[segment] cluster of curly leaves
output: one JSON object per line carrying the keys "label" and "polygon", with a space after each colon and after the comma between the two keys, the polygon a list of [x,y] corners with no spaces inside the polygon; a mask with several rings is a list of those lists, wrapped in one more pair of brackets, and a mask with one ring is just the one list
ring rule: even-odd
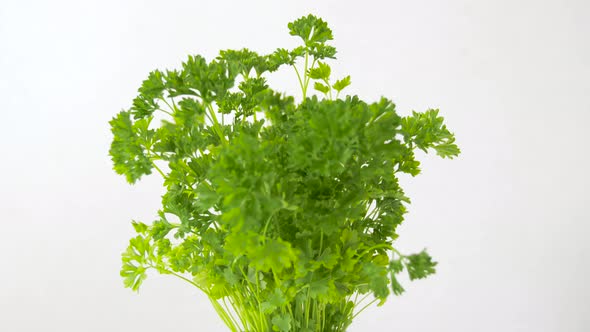
{"label": "cluster of curly leaves", "polygon": [[[354,96],[338,97],[340,91],[350,84],[350,76],[331,83],[331,70],[325,60],[334,58],[336,49],[325,43],[332,39],[332,32],[324,21],[309,14],[289,24],[290,34],[301,37],[305,44],[292,50],[278,49],[269,55],[260,55],[246,49],[222,51],[217,58],[209,62],[200,56],[190,56],[180,70],[153,71],[143,83],[130,109],[121,112],[110,122],[114,136],[110,151],[116,172],[125,176],[131,184],[155,170],[162,175],[166,188],[158,218],[150,224],[132,222],[137,233],[123,255],[122,275],[126,286],[138,290],[149,269],[182,278],[206,293],[220,316],[232,331],[343,331],[360,311],[355,308],[378,301],[381,305],[392,292],[397,295],[404,292],[397,275],[405,269],[412,280],[423,278],[435,272],[435,263],[425,251],[405,256],[392,247],[409,201],[398,184],[397,173],[418,174],[420,170],[414,152],[416,148],[426,151],[433,149],[442,157],[455,157],[459,151],[436,109],[403,117],[398,115],[392,102],[384,98],[377,102],[367,103]],[[297,104],[294,98],[274,91],[267,85],[264,75],[285,66],[294,68],[303,94],[303,101]],[[310,82],[321,97],[307,95]],[[305,67],[300,71],[296,65],[302,62]],[[370,294],[373,301],[364,301]]]}

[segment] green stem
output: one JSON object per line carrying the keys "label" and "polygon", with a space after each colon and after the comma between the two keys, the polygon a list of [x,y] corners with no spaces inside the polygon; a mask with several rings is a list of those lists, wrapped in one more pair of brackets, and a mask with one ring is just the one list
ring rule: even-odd
{"label": "green stem", "polygon": [[305,54],[304,73],[304,81],[303,96],[303,100],[307,99],[306,98],[306,94],[309,81],[308,68],[308,60],[309,56],[307,50]]}
{"label": "green stem", "polygon": [[209,114],[213,123],[213,125],[214,129],[223,143],[227,143],[227,139],[226,138],[223,134],[219,123],[215,114],[215,112],[211,104],[207,104],[207,107],[209,111]]}
{"label": "green stem", "polygon": [[376,245],[365,250],[360,254],[359,253],[359,257],[361,257],[374,250],[382,248],[386,249],[395,250],[391,245],[386,243],[387,244],[382,244]]}
{"label": "green stem", "polygon": [[[311,63],[311,67],[307,68],[306,69],[305,71],[306,73],[313,69],[313,68],[315,65],[317,59],[314,58],[312,62]],[[305,83],[305,89],[307,92],[307,88],[309,85],[309,81],[311,81],[311,77],[308,76],[310,75],[307,75]],[[306,62],[306,68],[307,66],[307,60]],[[307,56],[307,52],[305,55]]]}
{"label": "green stem", "polygon": [[150,161],[152,165],[156,170],[163,178],[165,180],[169,179],[168,178],[164,173],[157,165],[155,162],[155,160],[162,160],[162,158],[151,151],[152,150],[148,147],[146,147],[147,155],[148,153],[148,158]]}
{"label": "green stem", "polygon": [[333,100],[332,91],[332,89],[330,85],[328,80],[326,80],[328,79],[324,80],[324,83],[328,86],[329,90],[329,96],[330,100]]}
{"label": "green stem", "polygon": [[[379,211],[379,209],[376,205],[371,212],[367,216],[368,219],[372,219]],[[366,203],[370,205],[373,201],[374,202],[374,200],[370,202],[368,202]]]}
{"label": "green stem", "polygon": [[300,86],[303,94],[304,91],[304,86],[302,81],[301,76],[296,66],[295,65],[291,66],[293,67],[296,73],[299,83]]}
{"label": "green stem", "polygon": [[[396,254],[400,256],[400,258],[404,258],[407,257],[402,254],[396,249],[392,247],[391,250],[396,253]],[[402,263],[404,263],[403,261],[402,259]]]}
{"label": "green stem", "polygon": [[[356,297],[355,296],[354,306],[356,306],[361,303],[364,302],[366,298],[370,296],[371,294],[369,293],[364,296],[359,300],[358,301]],[[357,298],[359,293],[357,291]]]}
{"label": "green stem", "polygon": [[243,288],[249,291],[251,295],[254,299],[257,304],[258,312],[258,319],[252,321],[256,323],[256,324],[260,324],[260,329],[258,330],[263,331],[262,327],[266,324],[264,324],[264,314],[262,310],[260,298],[258,297],[259,291],[257,283],[256,284],[256,291],[253,289],[251,285],[253,284],[248,281],[248,277],[247,275],[241,266],[239,266],[239,268],[245,281],[246,282],[242,284]]}
{"label": "green stem", "polygon": [[164,113],[169,114],[167,115],[173,116],[173,114],[171,112],[164,110],[160,108],[157,109]]}
{"label": "green stem", "polygon": [[240,325],[233,315],[226,301],[227,296],[226,296],[221,299],[224,309],[226,313],[226,314],[234,327],[239,330],[237,327]]}
{"label": "green stem", "polygon": [[163,109],[159,108],[157,109],[173,117],[175,112],[178,110],[177,106],[173,98],[171,96],[170,99],[172,101],[172,105],[163,97],[159,97],[158,99],[162,100],[168,107],[171,111],[172,112],[167,111]]}
{"label": "green stem", "polygon": [[236,326],[232,323],[227,314],[218,302],[214,299],[210,297],[209,296],[210,301],[214,307],[214,308],[220,317],[232,332],[239,332]]}
{"label": "green stem", "polygon": [[367,308],[371,305],[377,301],[378,301],[378,299],[374,299],[374,300],[370,302],[362,308],[355,314],[352,316],[351,320],[355,318],[357,316]]}
{"label": "green stem", "polygon": [[175,272],[161,267],[157,267],[153,265],[148,265],[149,267],[157,270],[165,274],[169,274],[179,278],[187,282],[196,287],[207,295],[209,296],[209,293],[201,287],[191,280]]}
{"label": "green stem", "polygon": [[160,168],[155,164],[154,160],[153,160],[150,158],[151,161],[153,166],[157,171],[164,179],[165,180],[169,179],[168,178]]}

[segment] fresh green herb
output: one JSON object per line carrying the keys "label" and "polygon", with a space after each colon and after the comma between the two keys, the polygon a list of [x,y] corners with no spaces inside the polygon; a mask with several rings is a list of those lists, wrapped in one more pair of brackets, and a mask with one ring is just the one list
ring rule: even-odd
{"label": "fresh green herb", "polygon": [[[356,96],[338,97],[351,82],[350,75],[334,80],[328,61],[335,58],[336,48],[327,44],[332,38],[332,32],[323,20],[310,15],[288,24],[291,35],[300,37],[304,44],[292,50],[279,49],[266,56],[246,49],[222,51],[216,59],[208,62],[201,56],[189,56],[180,70],[153,71],[143,83],[130,109],[121,112],[110,121],[114,137],[110,151],[115,171],[132,183],[155,171],[162,176],[167,189],[157,218],[150,224],[132,222],[137,233],[123,254],[122,274],[126,286],[138,290],[150,269],[180,278],[203,291],[231,331],[343,331],[362,310],[373,303],[383,304],[391,293],[399,296],[404,290],[397,277],[406,269],[411,280],[423,278],[435,272],[435,263],[425,251],[405,256],[393,247],[397,227],[402,222],[409,202],[398,182],[400,172],[416,176],[421,170],[413,152],[416,148],[450,158],[459,154],[453,135],[445,126],[436,109],[403,117],[398,115],[392,102],[385,98],[373,103],[364,102]],[[303,96],[302,102],[272,90],[264,76],[284,66],[294,71]],[[310,95],[310,83],[321,95]]]}

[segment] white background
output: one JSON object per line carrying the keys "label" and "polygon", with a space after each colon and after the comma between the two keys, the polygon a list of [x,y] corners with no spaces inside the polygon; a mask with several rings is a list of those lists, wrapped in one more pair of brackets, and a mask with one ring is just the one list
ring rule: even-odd
{"label": "white background", "polygon": [[[339,60],[332,65],[336,75],[351,74],[353,85],[347,90],[371,102],[383,95],[395,100],[401,114],[438,107],[455,133],[463,152],[459,159],[450,161],[422,155],[424,174],[403,180],[412,203],[397,246],[408,253],[427,247],[440,263],[435,277],[406,285],[407,293],[360,315],[349,331],[503,331],[590,331],[589,179],[590,63],[590,4],[586,1],[458,1],[13,1],[1,0],[0,11],[0,332],[34,331],[226,331],[205,297],[189,286],[169,277],[151,275],[138,295],[123,287],[119,274],[120,254],[132,233],[130,219],[151,221],[160,205],[161,181],[154,175],[132,187],[112,171],[108,151],[111,138],[107,121],[121,109],[129,107],[139,85],[150,70],[178,67],[188,54],[202,54],[211,59],[219,49],[248,47],[260,52],[296,45],[297,40],[289,35],[285,24],[309,12],[325,18],[333,29]],[[286,92],[299,93],[293,73],[285,70],[270,81]]]}

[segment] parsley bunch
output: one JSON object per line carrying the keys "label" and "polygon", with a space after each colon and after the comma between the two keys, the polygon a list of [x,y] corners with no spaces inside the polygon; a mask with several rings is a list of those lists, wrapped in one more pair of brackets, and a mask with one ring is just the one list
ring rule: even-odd
{"label": "parsley bunch", "polygon": [[[460,154],[453,135],[443,123],[443,118],[433,109],[403,117],[397,114],[393,103],[386,98],[369,104],[356,96],[340,97],[340,92],[350,84],[350,76],[333,80],[328,60],[335,58],[336,49],[327,43],[333,39],[332,32],[323,20],[310,15],[288,24],[290,34],[301,38],[304,44],[291,50],[281,48],[269,55],[260,55],[247,49],[221,51],[217,58],[209,62],[199,55],[189,57],[179,70],[153,71],[143,83],[129,110],[122,111],[110,121],[114,137],[110,151],[115,171],[132,183],[155,170],[163,177],[166,190],[157,218],[150,224],[132,222],[137,233],[124,253],[121,274],[127,287],[137,291],[150,269],[182,279],[203,291],[231,331],[344,331],[356,315],[373,303],[383,304],[391,293],[398,295],[404,291],[397,276],[405,270],[411,280],[423,278],[435,272],[435,263],[425,251],[409,255],[398,252],[393,246],[409,200],[398,183],[398,173],[417,175],[420,171],[414,152],[416,148],[426,151],[433,149],[442,158]],[[294,69],[304,100],[298,104],[294,98],[271,90],[264,76],[283,67]],[[312,97],[310,86],[318,93]]]}

